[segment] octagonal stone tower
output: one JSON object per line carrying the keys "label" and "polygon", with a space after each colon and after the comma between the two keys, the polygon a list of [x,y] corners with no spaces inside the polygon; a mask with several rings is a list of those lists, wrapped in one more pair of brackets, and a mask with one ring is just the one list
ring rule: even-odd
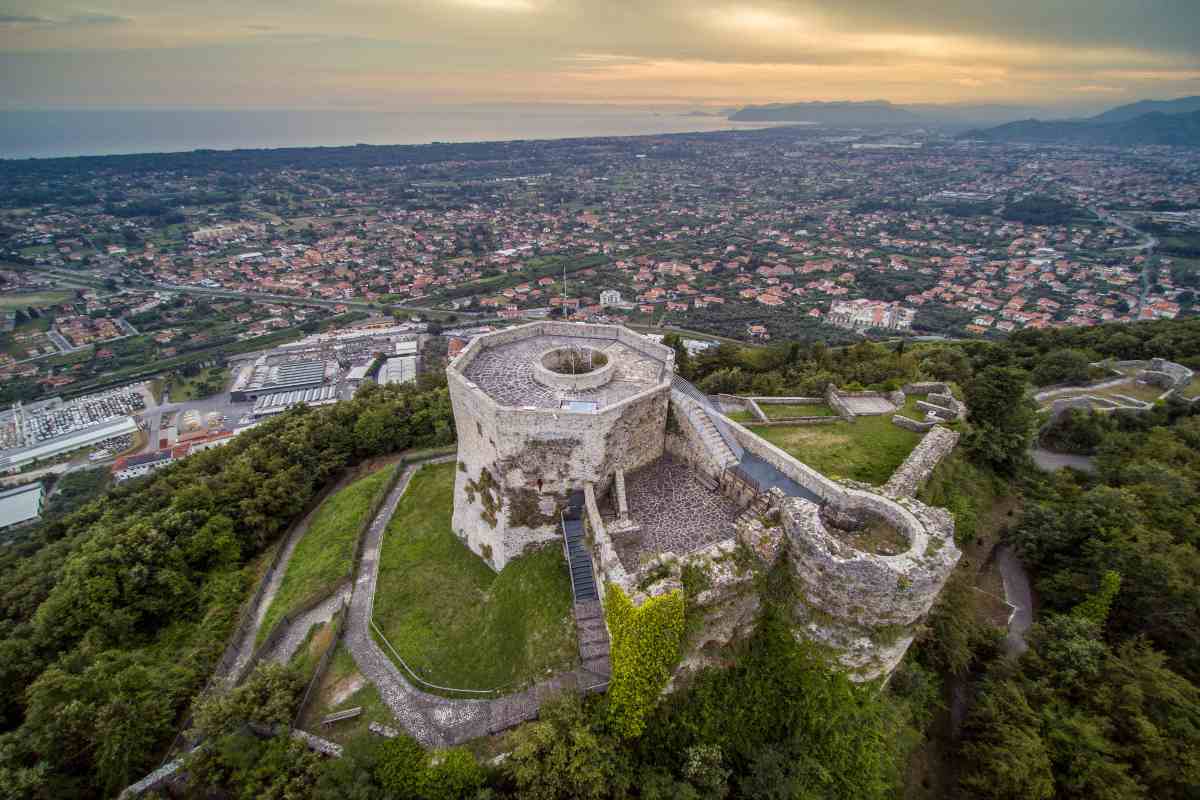
{"label": "octagonal stone tower", "polygon": [[531,544],[558,537],[558,518],[570,492],[590,483],[604,486],[617,470],[630,471],[662,456],[674,358],[674,351],[620,326],[548,322],[537,322],[484,335],[474,339],[446,369],[458,436],[458,455],[452,527],[461,539],[497,571]]}

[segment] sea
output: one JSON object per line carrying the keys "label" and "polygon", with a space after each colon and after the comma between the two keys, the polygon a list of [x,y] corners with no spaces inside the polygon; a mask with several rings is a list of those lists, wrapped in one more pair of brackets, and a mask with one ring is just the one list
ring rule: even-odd
{"label": "sea", "polygon": [[624,108],[509,106],[494,108],[443,108],[385,112],[325,110],[0,110],[0,158],[19,159],[69,156],[264,148],[526,140],[605,136],[623,136],[763,128],[761,123],[734,123],[721,116]]}

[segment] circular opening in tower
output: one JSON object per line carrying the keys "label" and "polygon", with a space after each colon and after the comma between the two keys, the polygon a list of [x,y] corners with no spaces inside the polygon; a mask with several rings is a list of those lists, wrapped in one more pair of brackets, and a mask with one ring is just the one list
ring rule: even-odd
{"label": "circular opening in tower", "polygon": [[562,375],[582,375],[591,373],[608,364],[608,356],[600,351],[586,347],[569,347],[550,350],[543,355],[541,361],[543,367],[554,373]]}
{"label": "circular opening in tower", "polygon": [[911,546],[911,542],[907,534],[883,516],[866,509],[854,511],[833,509],[827,506],[821,509],[821,516],[828,532],[841,541],[860,551],[877,555],[889,556],[902,554],[908,551]]}

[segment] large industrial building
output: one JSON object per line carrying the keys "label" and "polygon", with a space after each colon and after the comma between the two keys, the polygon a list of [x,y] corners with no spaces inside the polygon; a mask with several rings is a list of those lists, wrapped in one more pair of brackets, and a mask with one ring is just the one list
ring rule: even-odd
{"label": "large industrial building", "polygon": [[[231,389],[231,400],[235,402],[256,401],[262,396],[281,392],[314,389],[325,383],[330,367],[326,362],[315,360],[297,360],[271,365],[269,361],[269,355],[264,355],[242,370]],[[333,368],[336,374],[336,363]]]}
{"label": "large industrial building", "polygon": [[44,492],[41,482],[37,482],[0,491],[0,529],[4,529],[38,519],[42,509]]}

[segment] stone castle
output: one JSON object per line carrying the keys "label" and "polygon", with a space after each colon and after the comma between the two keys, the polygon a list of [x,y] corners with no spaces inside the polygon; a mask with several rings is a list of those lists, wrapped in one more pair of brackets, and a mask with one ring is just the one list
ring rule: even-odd
{"label": "stone castle", "polygon": [[800,589],[796,610],[803,629],[796,633],[825,647],[860,680],[889,674],[898,664],[960,556],[949,512],[922,504],[911,496],[959,438],[952,430],[932,422],[920,443],[884,488],[831,480],[727,417],[717,405],[675,374],[673,350],[621,326],[537,321],[473,339],[447,370],[459,442],[452,525],[460,539],[498,571],[530,545],[563,538],[564,519],[574,511],[586,524],[587,550],[567,550],[573,576],[594,575],[595,586],[619,585],[637,601],[679,587],[685,566],[703,575],[703,589],[692,604],[706,618],[685,659],[685,666],[703,663],[708,651],[747,631],[760,604],[748,559],[767,569],[785,552]]}

